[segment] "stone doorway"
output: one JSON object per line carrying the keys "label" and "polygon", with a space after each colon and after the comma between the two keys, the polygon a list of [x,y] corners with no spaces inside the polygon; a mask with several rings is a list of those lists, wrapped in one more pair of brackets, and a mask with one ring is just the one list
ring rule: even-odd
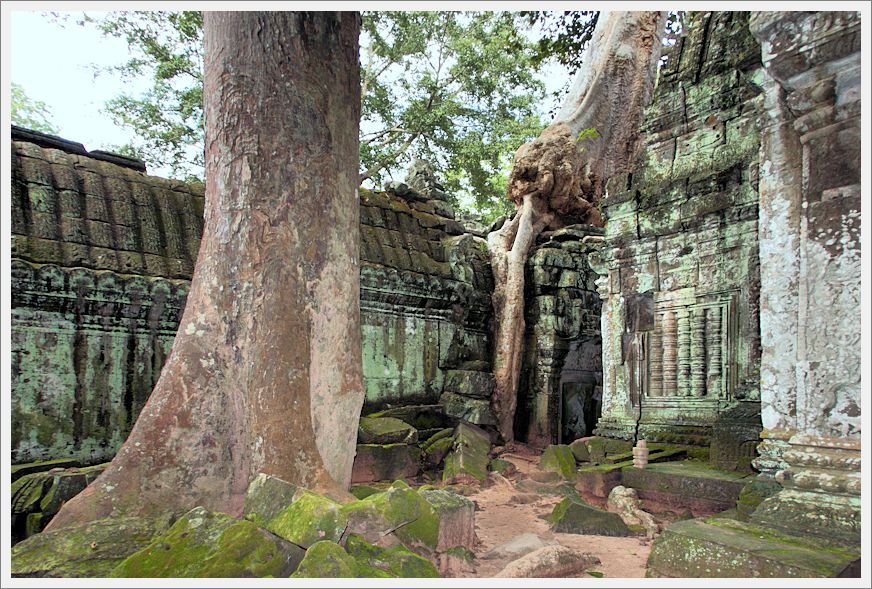
{"label": "stone doorway", "polygon": [[576,439],[592,435],[601,414],[602,406],[602,389],[593,377],[582,381],[565,382],[561,384],[559,413],[558,418],[558,443],[564,444],[572,442]]}

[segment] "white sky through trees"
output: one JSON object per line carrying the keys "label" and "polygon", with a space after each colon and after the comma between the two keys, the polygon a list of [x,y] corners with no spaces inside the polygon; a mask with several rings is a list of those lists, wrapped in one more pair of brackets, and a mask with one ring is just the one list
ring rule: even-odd
{"label": "white sky through trees", "polygon": [[[105,72],[95,76],[95,69],[124,64],[129,58],[127,43],[121,39],[105,36],[93,25],[80,26],[75,22],[82,19],[83,10],[60,13],[69,17],[65,19],[54,19],[44,10],[27,10],[14,8],[8,14],[10,22],[9,68],[5,82],[19,83],[31,100],[45,102],[50,114],[49,120],[60,130],[60,137],[82,143],[90,150],[123,145],[133,139],[133,131],[114,124],[108,114],[102,111],[106,102],[123,91],[137,93],[147,91],[150,80],[143,79],[139,87],[123,84],[117,75]],[[545,67],[543,78],[548,92],[559,90],[566,80],[567,72],[559,64]],[[549,97],[544,100],[540,111],[545,118],[554,100]],[[169,171],[149,166],[149,174],[167,176]],[[99,19],[106,12],[88,10],[89,15]],[[530,29],[531,38],[538,35],[538,26]],[[120,9],[123,5],[113,4],[111,8]]]}

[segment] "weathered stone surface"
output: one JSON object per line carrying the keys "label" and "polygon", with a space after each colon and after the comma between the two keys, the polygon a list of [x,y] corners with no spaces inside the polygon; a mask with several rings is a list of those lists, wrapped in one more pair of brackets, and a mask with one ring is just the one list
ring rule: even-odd
{"label": "weathered stone surface", "polygon": [[274,476],[260,473],[251,483],[246,494],[243,511],[244,517],[261,527],[266,527],[269,521],[290,505],[297,494],[298,487]]}
{"label": "weathered stone surface", "polygon": [[[63,504],[80,492],[104,470],[105,464],[82,468],[65,468],[55,467],[46,471],[25,474],[13,482],[11,490],[11,523],[13,544],[41,531],[58,511]],[[50,461],[53,465],[57,461]]]}
{"label": "weathered stone surface", "polygon": [[443,387],[445,391],[453,392],[465,396],[482,399],[489,399],[494,390],[494,378],[493,373],[489,372],[456,369],[446,371],[444,384]]}
{"label": "weathered stone surface", "polygon": [[496,473],[506,477],[513,475],[517,472],[517,466],[510,461],[499,459],[494,459],[489,462],[488,468],[490,472]]}
{"label": "weathered stone surface", "polygon": [[286,540],[302,547],[307,548],[321,540],[339,541],[346,528],[347,521],[341,505],[329,499],[306,490],[292,503],[282,510],[268,522],[266,527],[269,531]]}
{"label": "weathered stone surface", "polygon": [[439,519],[439,526],[437,550],[442,551],[458,546],[462,546],[472,550],[475,546],[477,540],[475,532],[475,504],[470,500],[449,490],[437,489],[420,491],[421,496],[430,504]]}
{"label": "weathered stone surface", "polygon": [[295,578],[349,578],[358,576],[358,562],[337,543],[329,540],[323,540],[314,544],[307,550],[298,567],[290,577]]}
{"label": "weathered stone surface", "polygon": [[490,439],[487,433],[481,429],[468,423],[461,422],[455,430],[452,449],[444,461],[443,480],[450,483],[471,483],[487,481],[488,469],[490,445]]}
{"label": "weathered stone surface", "polygon": [[432,436],[421,446],[422,450],[422,460],[431,466],[439,466],[452,447],[454,442],[453,436],[454,428],[446,428],[436,433]]}
{"label": "weathered stone surface", "polygon": [[568,496],[556,505],[549,518],[552,524],[552,530],[556,532],[610,536],[628,536],[632,534],[627,526],[618,515],[591,506],[574,496]]}
{"label": "weathered stone surface", "polygon": [[559,545],[546,546],[529,553],[510,563],[495,576],[499,578],[545,578],[568,577],[582,572],[600,563],[599,559],[593,555],[581,552]]}
{"label": "weathered stone surface", "polygon": [[662,534],[654,541],[648,561],[648,575],[663,577],[737,577],[760,578],[785,577],[834,577],[852,574],[852,564],[859,559],[859,547],[848,548],[830,544],[824,545],[812,539],[776,533],[770,529],[725,518],[713,518],[706,520],[690,520],[674,523],[664,529]]}
{"label": "weathered stone surface", "polygon": [[587,446],[581,439],[577,439],[568,445],[575,459],[578,463],[591,461],[591,458]]}
{"label": "weathered stone surface", "polygon": [[515,537],[507,542],[492,549],[482,556],[483,559],[500,559],[509,558],[516,559],[524,555],[544,547],[558,544],[557,540],[544,540],[538,536],[528,532]]}
{"label": "weathered stone surface", "polygon": [[386,549],[366,542],[363,538],[355,534],[351,534],[346,540],[345,549],[357,562],[357,577],[427,578],[438,578],[439,574],[435,566],[428,560],[401,546]]}
{"label": "weathered stone surface", "polygon": [[154,535],[166,529],[168,523],[141,518],[111,518],[37,534],[13,546],[11,553],[11,572],[13,576],[32,577],[69,577],[84,578],[108,576],[117,565],[130,555],[148,545]]}
{"label": "weathered stone surface", "polygon": [[113,570],[112,577],[285,577],[295,570],[303,558],[304,550],[298,546],[273,535],[259,528],[252,522],[235,519],[225,514],[210,512],[199,506],[184,515],[167,531],[154,537],[149,545],[130,555]]}
{"label": "weathered stone surface", "polygon": [[418,440],[418,432],[414,427],[398,419],[391,417],[361,417],[358,434],[358,441],[363,444],[415,444]]}
{"label": "weathered stone surface", "polygon": [[444,407],[446,414],[467,422],[477,425],[494,425],[496,420],[490,405],[490,401],[463,396],[446,390],[440,397],[440,403]]}
{"label": "weathered stone surface", "polygon": [[362,483],[412,477],[416,476],[420,469],[420,449],[406,444],[390,444],[386,445],[372,444],[358,444],[352,472],[352,483]]}
{"label": "weathered stone surface", "polygon": [[[12,144],[12,232],[13,462],[72,457],[87,465],[111,458],[124,439],[153,388],[172,343],[184,305],[203,226],[203,186],[160,179],[104,159],[96,159],[77,144],[37,145],[32,137],[16,136]],[[462,230],[438,195],[427,201],[432,212],[411,208],[407,202],[385,194],[361,190],[361,324],[367,412],[391,404],[436,404],[446,370],[465,360],[486,361],[492,278],[485,251],[473,241],[463,246],[448,236]],[[455,425],[449,420],[432,428]],[[418,429],[425,426],[405,420]]]}
{"label": "weathered stone surface", "polygon": [[613,178],[602,206],[607,221],[604,247],[595,264],[602,277],[597,283],[603,299],[603,403],[597,434],[621,439],[708,446],[716,422],[724,418],[716,456],[738,464],[747,463],[753,454],[759,423],[752,410],[735,420],[732,411],[740,403],[759,404],[760,344],[759,295],[761,283],[757,220],[761,166],[757,120],[763,105],[759,83],[760,47],[748,30],[748,12],[698,12],[690,14],[687,28],[660,73],[654,100],[647,110],[632,174]]}
{"label": "weathered stone surface", "polygon": [[622,484],[635,489],[642,500],[651,500],[665,506],[690,508],[696,516],[709,515],[734,507],[743,487],[751,479],[748,475],[714,469],[702,464],[689,461],[650,464],[644,469],[638,469],[631,466],[622,468]]}
{"label": "weathered stone surface", "polygon": [[347,522],[347,533],[355,533],[371,544],[393,546],[401,543],[407,547],[416,550],[432,551],[436,549],[439,537],[439,517],[426,499],[402,481],[397,481],[384,492],[369,495],[364,499],[347,504],[342,507],[342,514]]}
{"label": "weathered stone surface", "polygon": [[540,458],[539,464],[539,468],[546,471],[556,473],[565,479],[574,481],[576,477],[576,463],[574,455],[572,451],[568,445],[551,445],[546,448]]}
{"label": "weathered stone surface", "polygon": [[645,530],[647,538],[652,539],[659,531],[659,527],[651,515],[643,510],[641,502],[635,489],[630,488],[619,485],[611,490],[608,497],[607,504],[607,510],[618,514],[627,526],[642,526]]}

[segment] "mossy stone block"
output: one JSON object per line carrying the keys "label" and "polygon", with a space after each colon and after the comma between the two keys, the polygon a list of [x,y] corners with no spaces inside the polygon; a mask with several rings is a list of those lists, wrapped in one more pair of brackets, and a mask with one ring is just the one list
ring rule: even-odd
{"label": "mossy stone block", "polygon": [[339,541],[346,527],[346,517],[341,505],[327,498],[309,491],[306,491],[292,503],[276,515],[266,526],[269,531],[286,540],[303,547],[307,548],[319,541],[324,540]]}
{"label": "mossy stone block", "polygon": [[436,549],[438,540],[439,518],[426,499],[402,481],[396,481],[390,488],[383,492],[370,495],[364,499],[348,503],[341,508],[349,533],[356,533],[369,542],[376,543],[391,532],[405,545],[412,548]]}
{"label": "mossy stone block", "polygon": [[488,470],[490,446],[490,438],[484,430],[468,423],[462,422],[455,429],[452,448],[444,461],[443,481],[452,482],[470,483],[486,481],[488,476]]}
{"label": "mossy stone block", "polygon": [[437,549],[441,551],[456,546],[465,546],[471,549],[475,546],[476,541],[475,528],[475,503],[468,498],[446,489],[433,489],[418,492],[431,505],[439,520],[438,544]]}
{"label": "mossy stone block", "polygon": [[478,425],[496,425],[496,418],[490,405],[490,401],[485,399],[480,399],[458,394],[450,391],[445,391],[440,397],[440,403],[444,408],[446,414],[457,419]]}
{"label": "mossy stone block", "polygon": [[627,526],[617,514],[605,511],[589,505],[576,496],[568,496],[556,505],[549,519],[552,524],[552,530],[556,532],[591,535],[614,536],[630,536],[631,532]]}
{"label": "mossy stone block", "polygon": [[98,520],[84,524],[70,526],[34,535],[12,547],[11,556],[11,574],[16,577],[73,577],[77,578],[106,577],[125,558],[148,545],[155,533],[162,531],[160,522],[150,519],[134,517],[118,517]]}
{"label": "mossy stone block", "polygon": [[540,458],[539,464],[539,468],[548,472],[555,472],[565,479],[570,480],[574,480],[576,476],[576,459],[569,445],[551,445],[547,447]]}
{"label": "mossy stone block", "polygon": [[307,550],[298,567],[290,578],[353,578],[358,576],[358,568],[357,561],[342,548],[338,543],[328,540],[323,540],[315,543]]}
{"label": "mossy stone block", "polygon": [[446,370],[443,390],[453,392],[464,396],[482,399],[489,399],[493,392],[495,384],[493,373],[489,372],[470,370],[455,370]]}
{"label": "mossy stone block", "polygon": [[245,518],[261,527],[266,527],[269,521],[293,502],[298,487],[274,476],[261,473],[251,482],[246,495],[243,512]]}
{"label": "mossy stone block", "polygon": [[421,451],[419,447],[406,444],[358,444],[356,448],[356,454],[352,470],[352,483],[365,483],[414,477],[420,472]]}
{"label": "mossy stone block", "polygon": [[497,473],[504,476],[509,476],[517,471],[517,468],[515,464],[509,461],[501,459],[495,459],[490,461],[488,468],[490,472]]}
{"label": "mossy stone block", "polygon": [[352,533],[346,540],[345,550],[357,561],[359,577],[421,578],[435,578],[439,576],[436,568],[430,561],[401,546],[386,549],[369,543],[360,536]]}
{"label": "mossy stone block", "polygon": [[155,537],[149,545],[125,559],[112,573],[112,577],[196,577],[219,578],[254,577],[280,577],[287,576],[296,569],[303,557],[303,551],[300,547],[276,537],[247,520],[237,520],[226,514],[210,512],[202,507],[197,507],[183,516],[166,532]]}
{"label": "mossy stone block", "polygon": [[576,462],[589,462],[591,459],[587,446],[581,439],[577,439],[568,445],[572,453],[575,458]]}
{"label": "mossy stone block", "polygon": [[401,420],[393,417],[361,417],[358,432],[358,442],[365,444],[393,444],[397,443],[414,444],[418,442],[418,433],[415,428]]}
{"label": "mossy stone block", "polygon": [[648,561],[648,577],[738,578],[838,577],[845,574],[860,558],[859,546],[850,547],[831,543],[822,543],[815,538],[792,536],[775,532],[769,528],[726,518],[711,518],[706,520],[696,519],[676,522],[668,526],[654,542]]}

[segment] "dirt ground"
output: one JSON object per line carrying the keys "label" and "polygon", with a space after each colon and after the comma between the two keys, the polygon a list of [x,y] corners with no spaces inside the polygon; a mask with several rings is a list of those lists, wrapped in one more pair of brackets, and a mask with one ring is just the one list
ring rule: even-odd
{"label": "dirt ground", "polygon": [[[514,485],[526,478],[537,469],[538,455],[521,449],[500,456],[518,466],[518,472],[507,478],[493,477],[492,484],[468,496],[478,505],[475,515],[475,529],[480,542],[474,551],[476,555],[474,572],[463,577],[492,577],[502,570],[513,558],[481,560],[482,555],[524,533],[533,533],[545,540],[553,539],[566,547],[596,555],[602,563],[590,570],[600,572],[605,578],[644,578],[650,546],[645,537],[616,537],[555,533],[550,530],[548,522],[543,519],[563,497],[556,495],[539,494],[535,500],[529,503],[512,502],[512,496],[523,495],[530,499],[530,493],[516,489]],[[575,576],[591,578],[587,572]]]}

